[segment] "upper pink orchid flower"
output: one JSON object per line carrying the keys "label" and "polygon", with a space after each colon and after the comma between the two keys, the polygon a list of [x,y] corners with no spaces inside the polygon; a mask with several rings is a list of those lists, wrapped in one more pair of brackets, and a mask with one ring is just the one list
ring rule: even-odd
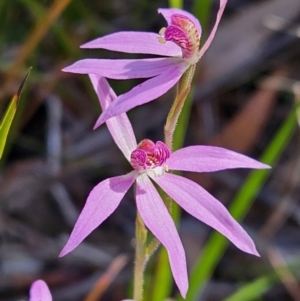
{"label": "upper pink orchid flower", "polygon": [[42,280],[38,280],[32,283],[30,290],[30,297],[29,301],[52,301],[52,297],[49,289],[46,283]]}
{"label": "upper pink orchid flower", "polygon": [[[136,181],[136,199],[137,209],[142,219],[147,227],[167,249],[173,276],[182,296],[185,297],[188,287],[187,271],[185,253],[175,225],[164,203],[152,182],[158,185],[176,202],[185,210],[192,215],[221,233],[240,249],[245,252],[259,256],[252,240],[242,227],[233,218],[222,204],[199,185],[189,179],[167,172],[170,170],[200,172],[208,172],[236,168],[251,168],[262,169],[270,167],[248,157],[223,148],[206,146],[192,146],[180,149],[172,153],[164,143],[159,141],[155,143],[147,139],[137,144],[133,130],[127,115],[123,113],[106,121],[109,130],[116,143],[134,170],[127,174],[107,179],[95,186],[88,196],[86,203],[60,256],[64,256],[75,248],[115,210],[130,187]],[[90,75],[93,86],[98,95],[103,111],[107,108],[117,97],[105,79],[97,75]]]}
{"label": "upper pink orchid flower", "polygon": [[177,83],[185,71],[197,63],[209,47],[214,37],[226,4],[228,0],[220,0],[220,5],[215,24],[208,38],[202,47],[200,47],[201,29],[199,21],[191,14],[183,10],[177,9],[159,9],[158,12],[162,14],[168,23],[167,27],[162,29],[159,34],[146,32],[119,32],[96,39],[81,46],[83,48],[101,48],[116,51],[130,53],[137,53],[163,56],[165,58],[135,59],[122,59],[118,60],[102,59],[84,59],[76,62],[72,65],[63,69],[63,71],[84,74],[94,74],[113,79],[151,78],[133,88],[128,92],[117,97],[115,101],[105,109],[95,124],[95,129],[111,117],[116,116],[133,108],[151,101],[159,97],[164,94]]}

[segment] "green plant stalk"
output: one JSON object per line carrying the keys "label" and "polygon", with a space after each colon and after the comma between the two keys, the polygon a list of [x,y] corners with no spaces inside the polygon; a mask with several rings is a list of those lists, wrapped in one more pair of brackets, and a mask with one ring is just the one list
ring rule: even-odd
{"label": "green plant stalk", "polygon": [[176,8],[182,8],[183,6],[183,1],[181,0],[169,0],[169,7]]}
{"label": "green plant stalk", "polygon": [[184,106],[186,100],[191,88],[191,83],[194,75],[195,69],[195,65],[192,65],[183,75],[179,81],[177,85],[177,91],[175,99],[167,117],[167,118],[164,130],[165,136],[165,142],[171,151],[173,148],[173,138],[174,134],[178,121],[178,119]]}
{"label": "green plant stalk", "polygon": [[[185,301],[192,301],[196,300],[202,291],[206,281],[208,280],[225,251],[229,241],[223,236],[216,232],[214,232],[208,241],[203,252],[199,257],[194,267],[190,277],[190,287]],[[272,170],[257,170],[251,172],[246,181],[233,200],[229,210],[231,214],[236,220],[241,221],[244,217],[251,206],[255,198],[261,189]],[[295,110],[293,110],[286,119],[265,151],[260,159],[263,162],[270,165],[274,165],[280,157],[290,140],[297,126]],[[180,296],[177,300],[184,300]]]}
{"label": "green plant stalk", "polygon": [[194,1],[193,9],[193,13],[200,21],[201,19],[202,31],[207,32],[207,28],[209,19],[209,13],[210,13],[213,1],[209,0],[200,0],[202,1],[197,0],[199,1]]}
{"label": "green plant stalk", "polygon": [[145,266],[148,260],[146,253],[145,246],[147,238],[147,230],[141,218],[137,212],[136,223],[136,227],[135,254],[134,277],[134,292],[133,296],[135,301],[143,301],[143,292],[144,278],[144,274]]}

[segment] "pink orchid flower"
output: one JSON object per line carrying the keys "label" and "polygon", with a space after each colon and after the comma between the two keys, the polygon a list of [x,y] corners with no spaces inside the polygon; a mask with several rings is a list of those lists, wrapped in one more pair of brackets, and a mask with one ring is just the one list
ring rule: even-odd
{"label": "pink orchid flower", "polygon": [[[52,301],[52,296],[50,291],[46,283],[42,280],[36,280],[36,281],[32,283],[30,290],[30,296],[29,301]],[[122,300],[125,301],[135,301],[133,300]]]}
{"label": "pink orchid flower", "polygon": [[38,280],[32,283],[30,290],[30,297],[29,301],[52,301],[52,297],[49,289],[46,283],[42,280]]}
{"label": "pink orchid flower", "polygon": [[102,59],[84,59],[76,62],[72,65],[63,69],[63,71],[84,74],[96,74],[107,78],[116,79],[150,78],[132,89],[128,92],[117,97],[115,101],[105,109],[97,121],[94,128],[96,128],[110,118],[125,112],[135,107],[149,102],[159,97],[164,94],[175,85],[184,73],[193,65],[197,63],[209,47],[214,37],[226,4],[228,0],[220,0],[220,5],[215,24],[208,38],[200,49],[201,27],[199,21],[191,14],[183,10],[177,9],[159,9],[158,12],[161,13],[168,23],[167,27],[162,29],[159,34],[147,32],[118,32],[96,39],[81,46],[83,48],[99,48],[128,53],[138,53],[164,56],[161,58],[139,59],[122,59],[118,60]]}
{"label": "pink orchid flower", "polygon": [[[236,168],[252,168],[261,169],[270,167],[248,157],[223,148],[206,146],[192,146],[180,149],[172,153],[164,143],[159,141],[155,143],[147,139],[137,144],[131,124],[125,113],[105,121],[114,140],[133,168],[128,174],[107,179],[95,186],[88,196],[86,203],[60,256],[64,256],[75,248],[115,210],[130,187],[136,182],[135,197],[138,211],[146,226],[166,248],[175,281],[183,297],[185,296],[188,288],[188,283],[185,253],[175,225],[164,203],[152,182],[154,182],[159,186],[176,202],[186,211],[198,219],[220,232],[225,236],[242,251],[259,256],[252,240],[242,227],[233,218],[224,206],[215,198],[195,182],[178,175],[168,173],[169,170],[200,172],[208,172]],[[93,86],[98,96],[101,105],[104,111],[117,97],[105,79],[97,75],[90,75]]]}

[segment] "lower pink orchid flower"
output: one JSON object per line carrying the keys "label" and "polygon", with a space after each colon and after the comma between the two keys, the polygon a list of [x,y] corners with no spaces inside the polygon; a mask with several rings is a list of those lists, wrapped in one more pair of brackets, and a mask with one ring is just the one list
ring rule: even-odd
{"label": "lower pink orchid flower", "polygon": [[30,297],[29,301],[52,301],[52,296],[48,287],[46,283],[42,280],[38,280],[32,283],[30,290]]}
{"label": "lower pink orchid flower", "polygon": [[95,124],[95,129],[108,119],[125,112],[135,107],[149,102],[159,97],[164,94],[176,84],[184,73],[191,67],[195,66],[209,47],[215,35],[219,23],[228,0],[220,0],[219,10],[217,14],[215,25],[205,43],[200,48],[201,30],[201,26],[197,18],[185,11],[180,9],[159,9],[158,12],[162,14],[168,24],[166,28],[162,28],[159,33],[143,32],[118,32],[96,39],[81,46],[83,48],[99,48],[128,53],[137,53],[163,56],[159,58],[133,59],[85,59],[77,61],[74,64],[63,69],[63,71],[84,74],[96,74],[107,78],[116,79],[151,78],[138,85],[126,93],[119,96],[104,110]]}
{"label": "lower pink orchid flower", "polygon": [[[106,121],[109,130],[114,140],[134,169],[127,174],[107,179],[95,186],[88,196],[86,203],[75,225],[67,243],[59,255],[64,256],[75,248],[95,229],[114,212],[130,187],[136,182],[136,188],[135,193],[137,209],[146,226],[166,248],[174,278],[182,296],[185,297],[188,287],[186,260],[184,249],[174,223],[164,203],[152,182],[156,183],[176,202],[186,211],[196,218],[220,232],[242,251],[259,256],[252,240],[242,227],[233,218],[222,204],[199,185],[189,179],[167,172],[170,170],[200,172],[210,172],[235,168],[249,168],[262,169],[270,167],[241,154],[218,147],[204,146],[192,146],[180,149],[172,153],[164,143],[159,141],[155,143],[147,139],[137,144],[133,130],[127,115],[123,113]],[[116,99],[116,95],[105,79],[97,75],[89,75],[101,105],[104,111]]]}
{"label": "lower pink orchid flower", "polygon": [[[52,301],[52,296],[50,291],[46,283],[42,280],[36,280],[36,281],[32,283],[30,290],[30,296],[29,301]],[[122,300],[125,301],[135,301],[133,300]]]}

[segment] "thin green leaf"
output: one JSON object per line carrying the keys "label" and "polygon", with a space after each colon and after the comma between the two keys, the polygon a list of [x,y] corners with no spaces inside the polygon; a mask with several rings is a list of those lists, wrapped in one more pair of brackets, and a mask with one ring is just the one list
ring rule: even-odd
{"label": "thin green leaf", "polygon": [[22,82],[16,94],[15,94],[11,100],[9,105],[3,117],[0,127],[0,158],[2,157],[6,142],[12,122],[14,118],[18,105],[22,90],[27,79],[29,75],[31,68],[30,68]]}
{"label": "thin green leaf", "polygon": [[[216,232],[214,232],[208,242],[204,250],[197,261],[190,277],[190,287],[187,296],[186,301],[192,301],[197,299],[203,289],[205,283],[210,277],[225,251],[228,245],[228,240],[223,236]],[[271,170],[257,170],[251,172],[248,178],[233,200],[229,210],[234,218],[239,221],[243,219],[270,174]],[[290,140],[297,126],[295,110],[293,110],[289,115],[268,146],[261,158],[261,161],[272,166],[274,166],[277,161],[280,157]],[[180,297],[179,300],[183,300]]]}
{"label": "thin green leaf", "polygon": [[273,285],[280,281],[280,275],[285,273],[288,269],[291,273],[299,270],[300,259],[298,257],[290,263],[284,266],[278,268],[274,271],[268,274],[258,278],[251,282],[244,285],[234,293],[225,299],[224,301],[251,301],[256,300],[269,290]]}
{"label": "thin green leaf", "polygon": [[174,8],[182,8],[183,6],[183,1],[181,0],[169,0],[169,7]]}
{"label": "thin green leaf", "polygon": [[194,1],[193,9],[193,13],[200,21],[202,28],[202,30],[206,32],[212,5],[212,1],[210,0],[205,0],[197,1],[198,0]]}

